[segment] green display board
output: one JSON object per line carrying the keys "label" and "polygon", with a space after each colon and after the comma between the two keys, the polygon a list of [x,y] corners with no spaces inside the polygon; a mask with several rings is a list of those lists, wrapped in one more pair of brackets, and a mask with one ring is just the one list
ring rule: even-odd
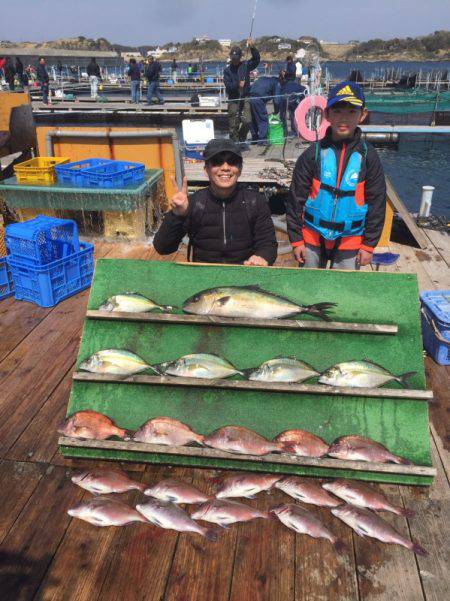
{"label": "green display board", "polygon": [[[415,275],[399,274],[227,266],[185,265],[160,262],[103,259],[97,262],[88,308],[95,309],[109,296],[126,291],[143,293],[158,303],[181,307],[184,300],[200,290],[216,286],[257,284],[266,290],[280,294],[298,303],[336,302],[331,318],[337,321],[398,325],[398,335],[382,335],[158,323],[86,320],[77,365],[94,352],[108,348],[122,348],[135,352],[151,365],[196,352],[214,353],[224,357],[239,369],[257,366],[266,360],[281,355],[293,355],[311,364],[320,372],[338,362],[357,359],[368,359],[383,365],[395,374],[417,371],[411,382],[411,388],[424,389],[425,383],[419,315],[417,280]],[[388,398],[373,398],[223,389],[117,383],[106,383],[74,381],[67,413],[89,408],[108,415],[121,427],[133,430],[152,417],[165,415],[181,420],[198,432],[206,435],[217,427],[229,424],[246,426],[269,438],[286,429],[299,428],[313,432],[329,442],[342,435],[357,434],[374,439],[418,465],[431,466],[429,442],[427,402]],[[428,476],[363,472],[280,464],[259,464],[249,461],[151,454],[112,450],[79,448],[65,446],[60,448],[64,455],[143,461],[330,476],[347,476],[364,479],[419,484],[431,483]],[[387,386],[399,387],[395,381]]]}

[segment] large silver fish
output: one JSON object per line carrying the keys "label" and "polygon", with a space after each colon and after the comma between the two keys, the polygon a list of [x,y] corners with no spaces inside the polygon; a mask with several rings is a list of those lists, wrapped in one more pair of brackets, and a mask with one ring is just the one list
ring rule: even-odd
{"label": "large silver fish", "polygon": [[236,374],[243,374],[226,360],[216,355],[200,353],[201,354],[194,354],[186,355],[176,360],[154,365],[153,369],[159,373],[173,376],[209,379],[226,378]]}
{"label": "large silver fish", "polygon": [[343,503],[342,502],[324,491],[320,485],[315,483],[306,481],[299,477],[295,476],[291,476],[284,478],[275,483],[275,487],[281,490],[290,496],[299,501],[309,504],[326,507],[335,507]]}
{"label": "large silver fish", "polygon": [[116,470],[94,469],[89,471],[85,471],[75,475],[71,479],[72,482],[94,494],[101,494],[120,493],[127,492],[131,490],[138,490],[142,492],[145,490],[145,484],[132,480],[128,475],[123,472]]}
{"label": "large silver fish", "polygon": [[257,518],[261,518],[265,519],[269,517],[267,512],[263,512],[241,503],[235,501],[215,499],[202,504],[192,515],[192,518],[211,522],[219,525],[225,529],[231,524],[238,522],[246,522]]}
{"label": "large silver fish", "polygon": [[142,425],[134,434],[132,439],[139,442],[175,446],[182,446],[194,443],[201,445],[203,444],[204,436],[196,433],[187,425],[175,419],[168,417],[157,417],[149,420]]}
{"label": "large silver fish", "polygon": [[355,435],[343,436],[335,440],[331,445],[328,451],[328,455],[334,458],[353,461],[364,461],[388,463],[388,462],[410,466],[411,462],[402,457],[394,455],[386,448],[382,444],[370,439]]}
{"label": "large silver fish", "polygon": [[148,521],[161,528],[174,530],[184,532],[191,532],[199,534],[212,541],[216,541],[218,536],[216,531],[202,526],[198,524],[184,511],[179,507],[173,503],[159,500],[160,499],[149,499],[149,500],[136,506],[137,511],[141,513]]}
{"label": "large silver fish", "polygon": [[335,303],[324,302],[310,305],[297,304],[285,298],[266,291],[257,286],[229,286],[208,289],[201,291],[187,299],[183,305],[183,310],[187,313],[202,315],[210,315],[224,317],[238,317],[260,319],[273,319],[290,317],[303,313],[312,315],[325,320],[329,319],[328,310],[335,306]]}
{"label": "large silver fish", "polygon": [[356,481],[350,481],[339,479],[334,481],[322,484],[322,487],[342,499],[347,503],[360,507],[367,508],[376,511],[386,511],[394,513],[400,516],[411,517],[415,514],[410,510],[394,504],[389,501],[380,491]]}
{"label": "large silver fish", "polygon": [[252,474],[239,474],[225,478],[221,483],[216,494],[217,499],[235,497],[255,498],[256,494],[263,491],[269,491],[277,481],[281,479],[281,475],[250,473]]}
{"label": "large silver fish", "polygon": [[329,447],[329,445],[319,437],[314,435],[310,432],[298,429],[292,429],[280,433],[274,438],[274,442],[284,443],[286,450],[299,456],[312,457],[321,457],[327,454]]}
{"label": "large silver fish", "polygon": [[351,505],[345,505],[331,509],[333,514],[353,529],[358,534],[363,537],[367,536],[389,544],[398,544],[412,551],[418,555],[427,555],[427,552],[419,545],[414,543],[396,531],[392,526],[377,515],[369,510]]}
{"label": "large silver fish", "polygon": [[369,361],[350,361],[335,365],[326,370],[319,378],[319,383],[333,386],[371,388],[378,387],[390,381],[397,381],[403,386],[408,387],[407,381],[417,372],[407,372],[396,377],[386,369],[376,364]]}
{"label": "large silver fish", "polygon": [[165,479],[150,487],[145,488],[144,494],[164,501],[169,501],[178,504],[193,504],[206,502],[213,497],[207,495],[189,483],[182,482],[175,479]]}
{"label": "large silver fish", "polygon": [[268,382],[283,382],[290,383],[301,382],[319,374],[316,370],[307,364],[293,357],[278,357],[264,362],[256,369],[243,370],[249,380]]}
{"label": "large silver fish", "polygon": [[139,522],[148,523],[144,516],[134,509],[121,501],[113,498],[103,497],[94,497],[85,502],[80,503],[66,512],[71,516],[78,518],[94,525],[102,527],[109,526],[123,526],[133,522]]}
{"label": "large silver fish", "polygon": [[346,549],[346,545],[327,528],[323,523],[307,510],[298,505],[292,504],[282,504],[271,509],[270,513],[274,514],[281,522],[289,528],[300,534],[306,534],[314,538],[324,538],[330,541],[338,553],[343,553]]}
{"label": "large silver fish", "polygon": [[217,429],[203,440],[204,444],[213,448],[233,453],[255,455],[259,456],[274,452],[284,452],[284,445],[281,443],[275,443],[266,439],[262,436],[252,430],[239,426],[225,426]]}
{"label": "large silver fish", "polygon": [[149,312],[157,309],[163,312],[171,312],[174,307],[166,305],[158,305],[152,300],[139,293],[135,293],[125,292],[127,293],[118,294],[110,297],[99,306],[99,311],[118,312],[128,312],[132,313]]}
{"label": "large silver fish", "polygon": [[126,350],[116,349],[105,349],[95,353],[79,364],[79,369],[93,373],[104,374],[123,375],[125,376],[139,373],[148,369],[152,369],[150,365],[146,364],[143,359],[134,353]]}

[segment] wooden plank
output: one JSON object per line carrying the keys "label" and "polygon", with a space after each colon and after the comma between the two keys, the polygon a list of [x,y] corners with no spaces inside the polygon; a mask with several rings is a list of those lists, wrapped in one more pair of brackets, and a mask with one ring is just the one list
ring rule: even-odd
{"label": "wooden plank", "polygon": [[51,311],[51,309],[40,307],[31,303],[15,301],[13,297],[5,300],[0,303],[0,362],[7,357],[10,352],[26,338],[33,330]]}
{"label": "wooden plank", "polygon": [[0,543],[3,541],[25,505],[38,485],[47,467],[43,465],[37,465],[7,461],[1,461],[0,466]]}
{"label": "wooden plank", "polygon": [[[398,545],[391,545],[385,544],[368,537],[363,538],[354,534],[355,553],[360,596],[361,601],[378,601],[384,599],[392,598],[395,590],[395,601],[425,601],[418,572],[415,556],[412,552]],[[382,518],[393,526],[403,535],[409,538],[408,525],[406,519],[386,512],[382,514]],[[392,502],[398,505],[402,504],[398,486],[382,486],[381,489]]]}
{"label": "wooden plank", "polygon": [[[295,547],[295,533],[281,524],[278,519],[271,519],[267,520],[257,519],[248,523],[237,526],[237,543],[230,595],[230,601],[240,601],[248,598],[254,601],[293,601],[295,597],[295,580],[296,572],[295,565],[298,558]],[[255,500],[241,499],[235,499],[263,511],[267,511],[272,507],[286,501],[286,497],[281,491],[274,489],[268,494],[260,494]]]}
{"label": "wooden plank", "polygon": [[[425,369],[427,380],[433,390],[435,397],[435,401],[430,408],[430,420],[433,431],[434,428],[436,434],[435,438],[439,438],[446,447],[446,455],[449,456],[450,446],[450,438],[449,440],[450,426],[449,397],[450,383],[450,366],[442,366],[435,363],[430,357],[426,357],[425,362]],[[448,467],[450,469],[449,461],[445,460]]]}
{"label": "wooden plank", "polygon": [[[164,601],[182,601],[201,600],[227,601],[229,597],[229,591],[236,547],[237,527],[233,526],[228,530],[219,530],[219,540],[215,543],[210,542],[199,536],[185,535],[180,535],[164,597]],[[193,484],[208,494],[212,494],[215,488],[210,481],[215,472],[203,470],[195,470]],[[205,526],[218,528],[213,524],[206,522],[200,522]]]}
{"label": "wooden plank", "polygon": [[450,269],[448,269],[445,261],[439,252],[433,247],[426,251],[417,249],[413,249],[417,261],[428,274],[433,284],[433,288],[442,289],[450,289]]}
{"label": "wooden plank", "polygon": [[[0,546],[3,568],[7,574],[2,580],[1,596],[5,599],[24,600],[32,599],[41,582],[64,535],[71,519],[66,513],[66,509],[75,504],[81,499],[83,491],[71,483],[63,468],[49,467],[9,532]],[[66,566],[65,573],[61,577],[61,581],[53,584],[58,587],[71,570]]]}
{"label": "wooden plank", "polygon": [[[342,555],[338,555],[332,545],[324,539],[314,539],[306,535],[296,534],[295,559],[295,601],[309,601],[315,599],[326,601],[357,601],[359,597],[356,573],[352,534],[351,530],[333,516],[328,509],[306,505],[305,508],[311,511],[317,517],[337,536],[347,545],[347,550]],[[286,496],[284,502],[294,502],[291,498]]]}
{"label": "wooden plank", "polygon": [[[430,426],[432,449],[434,444],[436,449],[436,453],[440,461],[435,463],[438,465],[438,475],[439,473],[439,465],[442,464],[443,471],[447,481],[447,486],[450,487],[450,452],[448,448],[444,446],[444,443],[437,432],[432,423],[430,423]],[[450,488],[448,488],[449,494],[450,497]]]}
{"label": "wooden plank", "polygon": [[[137,530],[133,528],[120,528],[120,536],[112,550],[108,569],[97,599],[97,591],[91,590],[92,597],[86,597],[86,601],[95,598],[99,601],[108,601],[112,599],[158,601],[163,598],[172,564],[176,546],[180,535],[173,530],[165,530],[152,526],[143,526]],[[150,485],[164,478],[171,477],[188,482],[192,481],[193,470],[185,468],[172,468],[168,466],[161,467],[147,466],[143,475],[142,481]],[[195,535],[184,534],[183,537],[190,537]]]}
{"label": "wooden plank", "polygon": [[433,390],[396,389],[386,388],[367,388],[337,387],[321,385],[273,382],[265,382],[242,380],[210,379],[192,378],[169,376],[158,376],[136,375],[125,377],[112,374],[98,374],[87,372],[74,372],[73,381],[94,382],[114,382],[126,384],[161,385],[207,388],[215,388],[239,390],[254,390],[280,392],[314,394],[331,396],[384,398],[420,401],[433,399]]}
{"label": "wooden plank", "polygon": [[417,225],[414,219],[398,195],[389,178],[386,176],[386,187],[387,195],[394,208],[400,215],[408,229],[422,249],[425,249],[429,247],[429,241],[422,231]]}
{"label": "wooden plank", "polygon": [[116,450],[121,450],[129,452],[138,452],[216,458],[246,461],[254,461],[260,463],[274,463],[343,469],[361,471],[368,471],[398,474],[404,474],[424,476],[434,476],[436,472],[435,468],[426,466],[390,464],[386,463],[341,460],[337,459],[304,457],[287,454],[277,454],[271,453],[261,456],[235,454],[210,448],[202,448],[196,447],[159,445],[129,441],[103,440],[87,440],[68,437],[59,437],[60,446]]}
{"label": "wooden plank", "polygon": [[394,324],[376,324],[317,321],[307,320],[256,319],[246,318],[223,318],[212,316],[147,313],[112,312],[96,310],[88,310],[86,314],[88,318],[94,319],[164,323],[175,324],[199,324],[204,325],[252,327],[297,330],[307,330],[354,333],[359,334],[388,334],[392,335],[398,333],[398,326]]}
{"label": "wooden plank", "polygon": [[443,232],[430,229],[423,229],[424,234],[428,237],[431,243],[444,260],[450,269],[450,236],[447,232]]}

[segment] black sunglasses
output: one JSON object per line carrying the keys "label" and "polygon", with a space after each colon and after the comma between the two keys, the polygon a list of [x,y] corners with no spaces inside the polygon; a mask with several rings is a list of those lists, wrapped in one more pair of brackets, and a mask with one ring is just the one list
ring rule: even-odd
{"label": "black sunglasses", "polygon": [[219,153],[215,155],[208,159],[207,163],[214,167],[220,166],[226,163],[231,166],[240,167],[242,164],[242,158],[238,156],[233,153],[225,152],[227,153]]}

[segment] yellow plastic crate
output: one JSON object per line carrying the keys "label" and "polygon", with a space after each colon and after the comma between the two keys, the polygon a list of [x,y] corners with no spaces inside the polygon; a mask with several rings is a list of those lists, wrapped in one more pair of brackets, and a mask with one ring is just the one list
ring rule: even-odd
{"label": "yellow plastic crate", "polygon": [[50,184],[56,182],[56,176],[54,168],[57,165],[69,162],[71,159],[64,157],[37,157],[18,164],[14,166],[16,177],[18,183],[39,184]]}

